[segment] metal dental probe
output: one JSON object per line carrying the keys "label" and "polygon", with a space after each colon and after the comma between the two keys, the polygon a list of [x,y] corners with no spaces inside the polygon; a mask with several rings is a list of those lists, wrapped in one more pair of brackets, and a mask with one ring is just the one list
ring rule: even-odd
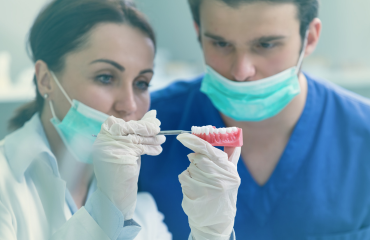
{"label": "metal dental probe", "polygon": [[167,131],[161,131],[156,135],[179,135],[185,133],[192,133],[191,131],[175,130],[171,130]]}
{"label": "metal dental probe", "polygon": [[[156,135],[179,135],[183,133],[192,133],[191,131],[175,130],[171,130],[167,131],[161,131]],[[97,137],[97,135],[92,135],[93,137]]]}

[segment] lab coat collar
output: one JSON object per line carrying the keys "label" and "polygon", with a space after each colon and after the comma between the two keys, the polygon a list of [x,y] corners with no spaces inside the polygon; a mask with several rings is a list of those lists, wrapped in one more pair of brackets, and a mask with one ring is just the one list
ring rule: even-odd
{"label": "lab coat collar", "polygon": [[[55,157],[52,153],[47,139],[38,113],[36,113],[24,126],[13,133],[9,135],[5,138],[4,149],[6,157],[15,177],[19,180],[23,178],[25,172],[31,164],[39,155],[44,154],[52,161],[56,162]],[[54,171],[54,174],[59,175],[56,166],[51,165]]]}

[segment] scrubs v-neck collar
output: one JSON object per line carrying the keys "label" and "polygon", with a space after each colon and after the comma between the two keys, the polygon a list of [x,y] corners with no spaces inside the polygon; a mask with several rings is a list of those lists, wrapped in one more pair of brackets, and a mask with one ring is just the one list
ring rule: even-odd
{"label": "scrubs v-neck collar", "polygon": [[[238,202],[249,208],[254,214],[261,227],[267,222],[269,216],[274,209],[282,195],[286,192],[293,181],[305,159],[305,151],[300,151],[306,144],[306,138],[305,138],[307,131],[311,131],[309,128],[310,119],[313,115],[311,113],[314,100],[314,94],[312,83],[308,82],[307,97],[304,109],[294,129],[282,155],[272,174],[266,184],[262,186],[258,185],[251,175],[247,167],[244,163],[242,157],[240,159],[238,165],[238,171],[242,181],[238,193]],[[202,111],[207,122],[212,122],[217,128],[221,127],[225,127],[225,125],[218,110],[212,105],[211,101],[207,98],[208,101],[201,105],[205,111]]]}

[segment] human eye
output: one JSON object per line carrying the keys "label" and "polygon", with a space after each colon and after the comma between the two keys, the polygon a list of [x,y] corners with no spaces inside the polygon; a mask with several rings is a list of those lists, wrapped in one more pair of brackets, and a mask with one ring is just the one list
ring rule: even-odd
{"label": "human eye", "polygon": [[256,46],[255,48],[258,50],[267,50],[272,49],[278,45],[276,43],[268,42],[259,42]]}
{"label": "human eye", "polygon": [[261,48],[268,49],[270,49],[274,47],[276,45],[273,43],[264,42],[260,43]]}
{"label": "human eye", "polygon": [[213,41],[212,43],[215,47],[220,48],[227,48],[231,46],[231,44],[225,41]]}
{"label": "human eye", "polygon": [[134,82],[134,87],[142,91],[147,91],[150,85],[147,81],[143,80],[139,80]]}
{"label": "human eye", "polygon": [[98,75],[95,79],[96,81],[105,85],[108,85],[112,83],[113,81],[113,76],[109,74],[100,74],[102,75]]}

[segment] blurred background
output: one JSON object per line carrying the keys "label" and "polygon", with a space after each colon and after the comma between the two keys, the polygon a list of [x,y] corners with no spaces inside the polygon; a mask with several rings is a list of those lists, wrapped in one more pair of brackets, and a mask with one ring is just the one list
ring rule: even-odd
{"label": "blurred background", "polygon": [[[320,17],[323,23],[323,31],[319,45],[315,53],[305,61],[303,69],[312,74],[326,79],[367,97],[370,97],[370,48],[368,42],[370,38],[370,18],[368,14],[370,7],[370,0],[321,0]],[[32,82],[33,72],[33,65],[26,52],[26,41],[28,32],[37,14],[49,0],[15,0],[7,1],[0,1],[0,140],[7,134],[7,122],[17,107],[34,98],[35,92]],[[145,13],[155,29],[158,40],[158,53],[156,59],[155,75],[152,84],[151,91],[165,87],[173,81],[178,79],[187,80],[203,73],[204,66],[201,52],[193,26],[190,11],[187,4],[187,0],[136,0],[139,9]]]}

